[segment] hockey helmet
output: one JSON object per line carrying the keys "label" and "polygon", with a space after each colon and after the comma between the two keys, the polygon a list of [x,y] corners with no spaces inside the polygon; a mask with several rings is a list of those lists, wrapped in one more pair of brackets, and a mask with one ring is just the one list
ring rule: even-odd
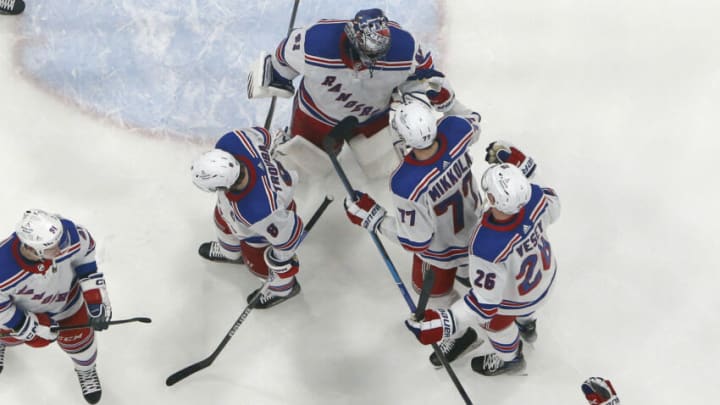
{"label": "hockey helmet", "polygon": [[511,164],[504,163],[490,166],[483,175],[481,181],[481,187],[485,194],[489,205],[506,214],[511,215],[518,213],[530,200],[531,192],[531,186],[528,180],[519,168]]}
{"label": "hockey helmet", "polygon": [[194,161],[191,166],[191,171],[193,183],[200,189],[207,192],[213,192],[222,189],[227,189],[233,185],[237,180],[240,174],[240,163],[229,153],[220,149],[214,149],[203,154]]}
{"label": "hockey helmet", "polygon": [[62,223],[59,217],[39,209],[31,209],[24,212],[22,220],[17,224],[15,232],[21,243],[32,249],[37,256],[43,258],[52,258],[50,257],[45,257],[45,253],[55,248],[64,249],[67,244],[68,238],[64,235],[64,231]]}
{"label": "hockey helmet", "polygon": [[362,62],[367,66],[371,66],[388,52],[391,42],[391,38],[390,31],[388,27],[388,20],[382,10],[376,8],[358,11],[353,19],[346,24],[345,31],[352,45],[359,54]]}
{"label": "hockey helmet", "polygon": [[420,149],[428,148],[434,141],[437,135],[437,126],[433,108],[421,97],[414,96],[415,93],[404,94],[401,101],[393,103],[390,113],[390,124],[392,128],[405,142],[410,147]]}

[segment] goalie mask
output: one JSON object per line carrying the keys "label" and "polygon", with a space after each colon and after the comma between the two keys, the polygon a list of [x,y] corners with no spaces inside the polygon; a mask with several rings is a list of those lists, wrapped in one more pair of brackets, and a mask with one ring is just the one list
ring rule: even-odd
{"label": "goalie mask", "polygon": [[381,9],[374,9],[360,10],[356,14],[353,20],[348,22],[345,28],[345,32],[351,44],[359,54],[362,63],[366,66],[371,66],[388,52],[391,40],[390,33],[388,26],[388,20]]}
{"label": "goalie mask", "polygon": [[51,259],[57,256],[61,251],[67,247],[70,238],[65,234],[62,223],[58,216],[50,214],[42,210],[36,209],[32,209],[25,212],[21,221],[17,224],[15,232],[21,243],[33,250],[38,257],[47,259]]}
{"label": "goalie mask", "polygon": [[207,192],[214,192],[218,190],[230,188],[238,179],[240,174],[240,163],[229,153],[223,150],[215,149],[205,153],[196,159],[192,164],[191,171],[193,183],[200,189]]}
{"label": "goalie mask", "polygon": [[437,133],[436,121],[433,109],[425,102],[415,97],[410,94],[403,95],[403,100],[399,103],[394,103],[390,113],[390,124],[392,128],[403,140],[407,146],[418,149],[423,149],[429,147],[435,141]]}
{"label": "goalie mask", "polygon": [[531,192],[531,186],[528,180],[519,168],[511,164],[504,163],[490,166],[483,175],[481,181],[481,187],[485,194],[489,205],[506,214],[511,215],[518,213],[530,200]]}

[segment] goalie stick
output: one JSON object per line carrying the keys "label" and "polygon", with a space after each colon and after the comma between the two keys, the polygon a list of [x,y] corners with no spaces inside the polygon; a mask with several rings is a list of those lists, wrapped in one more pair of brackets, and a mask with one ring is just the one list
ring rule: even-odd
{"label": "goalie stick", "polygon": [[[264,125],[264,129],[270,130],[270,126],[273,118],[276,102],[277,96],[272,96],[270,106],[268,111]],[[295,0],[294,3],[290,21],[287,32],[288,37],[293,28],[300,0]]]}
{"label": "goalie stick", "polygon": [[[127,323],[134,322],[147,323],[151,323],[151,319],[146,317],[136,317],[127,319],[109,321],[104,323],[108,325],[114,325]],[[89,328],[93,326],[90,322],[85,324],[72,325],[58,326],[54,326],[50,328],[51,332],[57,332],[65,330],[71,330],[78,329]],[[0,338],[8,337],[12,337],[12,334],[0,334]]]}
{"label": "goalie stick", "polygon": [[[265,291],[269,288],[270,278],[262,285],[260,290],[246,307],[217,347],[210,356],[202,360],[192,364],[170,375],[166,380],[166,385],[171,386],[191,375],[210,366],[218,356],[250,313]],[[306,224],[303,237],[310,231],[327,207],[335,199],[330,195],[326,195],[323,201]]]}
{"label": "goalie stick", "polygon": [[[345,141],[351,134],[353,130],[358,124],[358,119],[353,116],[348,116],[338,123],[323,141],[323,148],[328,155],[334,168],[342,183],[349,197],[354,198],[355,192],[336,155],[336,148],[339,142]],[[422,314],[429,298],[430,290],[434,281],[434,274],[430,276],[430,280],[424,280],[422,289],[422,293],[419,299],[419,304],[422,304],[422,310],[416,307],[385,248],[378,236],[373,230],[367,230],[371,237],[387,266],[397,286],[400,290],[408,306],[416,319],[422,319]],[[433,350],[441,361],[443,365],[466,404],[472,405],[472,402],[455,373],[440,349],[437,344],[432,344]]]}

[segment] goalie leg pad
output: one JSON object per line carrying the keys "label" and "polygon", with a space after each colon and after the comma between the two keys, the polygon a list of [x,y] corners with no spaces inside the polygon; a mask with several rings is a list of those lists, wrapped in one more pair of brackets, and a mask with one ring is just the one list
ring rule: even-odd
{"label": "goalie leg pad", "polygon": [[361,168],[368,179],[388,178],[401,162],[400,151],[396,149],[395,141],[399,141],[398,137],[390,131],[389,127],[385,127],[380,131],[370,136],[356,136],[350,139],[349,144],[355,158]]}
{"label": "goalie leg pad", "polygon": [[325,178],[332,170],[332,164],[327,154],[304,137],[300,136],[294,136],[288,141],[282,144],[277,147],[275,157],[286,169],[297,172],[301,183],[315,177]]}

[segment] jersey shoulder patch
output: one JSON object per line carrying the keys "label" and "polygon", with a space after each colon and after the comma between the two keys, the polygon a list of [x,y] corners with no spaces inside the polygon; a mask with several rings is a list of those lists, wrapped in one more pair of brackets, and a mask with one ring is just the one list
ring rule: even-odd
{"label": "jersey shoulder patch", "polygon": [[457,116],[446,116],[439,121],[438,126],[438,133],[444,135],[448,141],[449,149],[448,153],[452,159],[465,152],[472,141],[474,133],[474,127],[467,119]]}
{"label": "jersey shoulder patch", "polygon": [[439,172],[434,165],[422,166],[414,165],[403,162],[395,171],[392,175],[390,184],[391,190],[394,194],[409,200],[416,200],[428,186],[434,176]]}

